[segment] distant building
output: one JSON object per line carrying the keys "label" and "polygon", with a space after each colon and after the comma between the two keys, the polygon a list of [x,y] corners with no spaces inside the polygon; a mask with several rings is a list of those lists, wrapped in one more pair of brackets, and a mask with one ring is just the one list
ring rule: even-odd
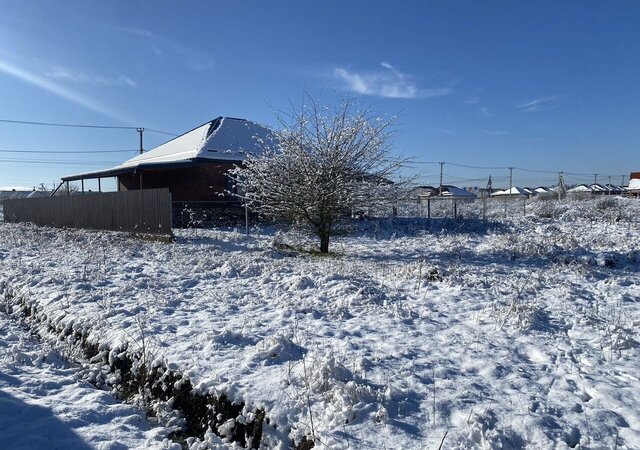
{"label": "distant building", "polygon": [[431,198],[435,197],[446,198],[451,198],[471,200],[476,199],[477,195],[473,192],[466,189],[451,185],[442,185],[442,193],[440,193],[440,187],[426,186],[419,186],[414,189],[414,192],[421,198]]}
{"label": "distant building", "polygon": [[630,176],[629,184],[626,189],[627,193],[631,195],[638,196],[640,196],[640,172],[633,172]]}
{"label": "distant building", "polygon": [[531,194],[531,192],[522,188],[514,186],[509,189],[502,190],[492,193],[492,197],[529,197]]}

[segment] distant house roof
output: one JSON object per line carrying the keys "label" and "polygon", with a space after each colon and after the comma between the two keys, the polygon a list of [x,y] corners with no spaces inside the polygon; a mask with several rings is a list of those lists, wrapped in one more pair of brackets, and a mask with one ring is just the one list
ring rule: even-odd
{"label": "distant house roof", "polygon": [[594,191],[591,187],[584,184],[580,184],[567,190],[567,192],[574,193],[583,193],[588,192],[590,193]]}
{"label": "distant house roof", "polygon": [[[442,185],[442,197],[446,197],[467,198],[477,198],[477,195],[464,189],[451,185]],[[440,187],[426,186],[419,186],[414,189],[414,192],[418,194],[418,196],[430,197],[434,197],[439,196],[440,191]]]}
{"label": "distant house roof", "polygon": [[0,201],[5,200],[11,199],[26,198],[45,197],[50,195],[52,193],[49,191],[23,190],[19,188],[15,189],[10,189],[0,188]]}
{"label": "distant house roof", "polygon": [[509,189],[507,189],[499,191],[493,193],[492,196],[527,196],[530,194],[522,188],[515,186],[514,186]]}
{"label": "distant house roof", "polygon": [[109,177],[138,170],[158,168],[181,167],[192,165],[204,160],[232,162],[240,162],[244,160],[247,154],[258,154],[262,152],[264,141],[272,140],[271,133],[268,129],[249,120],[224,117],[218,117],[154,148],[149,151],[131,158],[120,165],[110,169],[63,177],[62,181],[71,181],[86,178]]}
{"label": "distant house roof", "polygon": [[640,190],[640,178],[633,178],[629,180],[629,186],[628,184],[627,190]]}
{"label": "distant house roof", "polygon": [[443,185],[443,189],[442,196],[445,197],[455,197],[470,198],[474,198],[478,197],[474,193],[458,187],[451,185]]}

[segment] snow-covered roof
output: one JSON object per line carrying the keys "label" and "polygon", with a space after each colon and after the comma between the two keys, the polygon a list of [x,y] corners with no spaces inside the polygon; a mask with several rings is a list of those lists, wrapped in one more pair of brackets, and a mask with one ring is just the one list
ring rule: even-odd
{"label": "snow-covered roof", "polygon": [[225,117],[218,117],[152,149],[142,154],[138,155],[111,169],[65,177],[61,179],[70,181],[74,179],[89,178],[101,176],[111,176],[137,169],[141,169],[166,165],[182,164],[205,159],[217,161],[242,162],[248,154],[257,154],[261,153],[266,142],[273,140],[271,132],[266,128],[254,122],[248,120]]}
{"label": "snow-covered roof", "polygon": [[574,193],[594,192],[592,188],[584,184],[580,184],[580,185],[574,187],[567,190],[567,192]]}
{"label": "snow-covered roof", "polygon": [[634,178],[629,180],[629,184],[627,188],[627,190],[640,190],[640,179],[639,179]]}
{"label": "snow-covered roof", "polygon": [[507,189],[499,191],[493,193],[492,196],[527,196],[530,194],[522,188],[515,186],[514,186],[509,189]]}
{"label": "snow-covered roof", "polygon": [[24,190],[6,190],[5,191],[3,187],[0,191],[0,201],[5,200],[11,199],[24,198],[45,197],[50,195],[52,193],[49,191],[44,191]]}
{"label": "snow-covered roof", "polygon": [[474,198],[478,197],[474,193],[458,187],[451,185],[443,185],[443,189],[442,196],[459,197],[463,197]]}
{"label": "snow-covered roof", "polygon": [[535,187],[534,192],[539,193],[548,193],[549,191],[548,187],[540,186],[536,188]]}

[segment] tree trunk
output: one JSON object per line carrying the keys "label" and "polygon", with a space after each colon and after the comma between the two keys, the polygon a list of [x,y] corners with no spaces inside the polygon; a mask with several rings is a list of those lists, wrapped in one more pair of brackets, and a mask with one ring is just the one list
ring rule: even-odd
{"label": "tree trunk", "polygon": [[329,251],[329,240],[330,236],[328,232],[321,232],[323,233],[319,233],[320,241],[320,253],[328,253]]}

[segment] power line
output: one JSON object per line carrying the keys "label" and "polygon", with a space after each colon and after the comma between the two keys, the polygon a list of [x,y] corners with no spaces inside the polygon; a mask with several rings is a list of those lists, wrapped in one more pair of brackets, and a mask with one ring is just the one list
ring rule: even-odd
{"label": "power line", "polygon": [[[121,126],[99,125],[78,124],[64,123],[29,121],[22,120],[0,119],[0,122],[5,123],[28,125],[48,126],[59,127],[85,128],[100,129],[117,129],[136,130],[140,127],[128,126]],[[156,133],[173,136],[177,136],[177,134],[157,129],[145,128],[147,130]]]}
{"label": "power line", "polygon": [[10,123],[28,125],[52,126],[59,127],[91,128],[108,129],[131,129],[135,130],[137,127],[125,126],[117,126],[95,125],[74,124],[64,123],[41,122],[31,121],[14,120],[4,119],[0,119],[0,122],[6,123]]}
{"label": "power line", "polygon": [[505,166],[497,166],[493,167],[489,166],[475,166],[459,164],[454,163],[446,162],[447,165],[458,167],[467,168],[477,169],[494,170],[509,169],[509,167]]}
{"label": "power line", "polygon": [[407,160],[407,163],[412,164],[440,164],[440,162],[436,161],[418,161],[410,160],[411,159]]}
{"label": "power line", "polygon": [[172,136],[178,136],[178,134],[170,132],[159,130],[151,128],[146,128],[145,126],[144,130],[159,134],[167,135]]}
{"label": "power line", "polygon": [[36,160],[14,159],[0,159],[0,162],[7,163],[30,164],[40,164],[55,165],[59,164],[66,165],[81,165],[85,166],[94,165],[104,165],[108,166],[121,164],[118,162],[107,162],[103,161],[86,163],[88,162],[69,161],[65,160]]}
{"label": "power line", "polygon": [[[446,161],[442,161],[445,165],[464,168],[490,170],[508,170],[510,166],[480,166],[459,164]],[[561,171],[555,170],[542,170],[515,166],[511,166],[512,170],[517,170],[526,172],[539,173],[552,174],[556,175]],[[584,177],[590,177],[594,175],[593,173],[586,173],[568,172],[562,171],[563,174]],[[427,161],[421,161],[409,160],[408,164],[438,164],[441,162]],[[621,176],[619,175],[611,175],[614,176]]]}
{"label": "power line", "polygon": [[0,149],[0,153],[26,153],[49,154],[87,154],[110,153],[126,153],[137,152],[139,149],[119,150],[92,150],[94,151],[86,150],[67,150],[63,151],[53,150],[22,150]]}

